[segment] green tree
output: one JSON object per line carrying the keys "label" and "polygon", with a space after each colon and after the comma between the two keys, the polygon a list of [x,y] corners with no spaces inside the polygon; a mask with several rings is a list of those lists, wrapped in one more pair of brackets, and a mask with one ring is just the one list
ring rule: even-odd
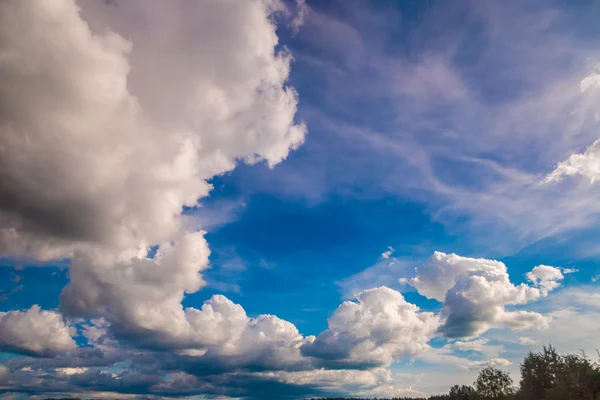
{"label": "green tree", "polygon": [[555,381],[553,386],[546,391],[546,398],[549,400],[572,400],[591,400],[597,398],[598,388],[600,382],[598,366],[593,363],[583,354],[579,355],[575,354],[568,354],[560,357],[560,362],[558,367]]}
{"label": "green tree", "polygon": [[456,385],[451,388],[449,394],[449,400],[469,400],[473,398],[474,390],[471,386],[464,385],[460,386]]}
{"label": "green tree", "polygon": [[491,400],[510,399],[514,398],[514,393],[513,382],[508,373],[490,366],[480,371],[477,379],[474,384],[478,398],[486,400]]}
{"label": "green tree", "polygon": [[547,391],[555,386],[561,363],[561,358],[552,346],[546,347],[544,346],[542,352],[537,353],[529,352],[521,364],[520,368],[521,376],[519,394],[521,398],[529,400],[541,400],[545,399]]}

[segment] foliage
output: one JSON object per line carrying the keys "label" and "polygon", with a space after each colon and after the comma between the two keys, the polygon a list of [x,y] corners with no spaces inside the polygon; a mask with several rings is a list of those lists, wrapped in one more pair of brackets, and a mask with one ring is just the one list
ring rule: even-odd
{"label": "foliage", "polygon": [[600,367],[588,359],[585,354],[576,354],[558,355],[552,347],[544,347],[542,352],[534,353],[530,352],[521,364],[521,378],[519,398],[526,400],[568,400],[572,399],[583,400],[597,399],[600,389]]}
{"label": "foliage", "polygon": [[494,367],[489,366],[480,371],[479,375],[474,385],[478,399],[487,400],[511,399],[515,392],[513,386],[513,382],[508,373]]}
{"label": "foliage", "polygon": [[464,385],[460,386],[456,385],[451,388],[449,394],[449,400],[469,400],[474,398],[475,390],[470,386]]}

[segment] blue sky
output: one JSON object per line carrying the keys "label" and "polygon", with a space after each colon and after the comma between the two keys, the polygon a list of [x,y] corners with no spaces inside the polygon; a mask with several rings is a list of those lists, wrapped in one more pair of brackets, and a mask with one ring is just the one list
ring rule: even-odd
{"label": "blue sky", "polygon": [[[594,350],[600,313],[599,183],[600,57],[598,50],[600,8],[598,2],[520,1],[477,2],[399,1],[270,2],[173,4],[168,7],[139,2],[99,2],[62,0],[59,8],[8,1],[1,12],[23,19],[0,33],[0,52],[17,56],[0,58],[0,68],[12,74],[0,89],[11,111],[0,118],[6,162],[0,161],[2,184],[0,255],[0,388],[15,398],[58,393],[86,396],[115,393],[156,398],[205,395],[209,398],[298,398],[313,395],[401,396],[444,392],[453,383],[471,383],[479,368],[488,365],[503,367],[518,381],[518,363],[527,351],[552,342],[561,351]],[[33,26],[47,38],[35,47],[36,32],[26,36],[18,26]],[[21,341],[28,329],[40,334]]]}

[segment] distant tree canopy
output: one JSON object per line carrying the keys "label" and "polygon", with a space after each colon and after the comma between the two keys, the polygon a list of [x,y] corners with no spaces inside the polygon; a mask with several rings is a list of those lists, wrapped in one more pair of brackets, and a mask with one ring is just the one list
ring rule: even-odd
{"label": "distant tree canopy", "polygon": [[475,391],[471,386],[464,385],[460,386],[456,385],[451,388],[449,394],[449,400],[468,400],[474,397]]}

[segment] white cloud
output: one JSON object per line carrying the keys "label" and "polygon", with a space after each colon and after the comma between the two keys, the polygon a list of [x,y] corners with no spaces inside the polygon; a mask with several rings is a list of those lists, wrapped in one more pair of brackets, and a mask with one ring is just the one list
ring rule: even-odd
{"label": "white cloud", "polygon": [[[273,16],[283,7],[278,1],[229,1],[163,4],[140,1],[119,2],[118,7],[105,6],[104,2],[80,1],[81,12],[72,0],[30,2],[6,1],[0,5],[0,98],[8,100],[0,108],[0,180],[0,254],[29,255],[43,260],[71,256],[70,285],[63,291],[61,308],[66,314],[95,319],[82,327],[82,335],[93,348],[57,362],[98,363],[107,368],[125,360],[129,350],[121,347],[109,354],[103,343],[111,334],[151,350],[135,350],[134,362],[147,368],[224,369],[311,369],[314,364],[339,367],[373,367],[431,351],[427,343],[439,326],[438,314],[423,312],[388,287],[359,292],[357,302],[344,302],[329,320],[329,328],[316,338],[302,336],[293,324],[268,314],[249,318],[243,308],[222,296],[214,296],[199,309],[182,307],[183,297],[203,287],[202,271],[208,267],[209,249],[202,232],[191,232],[203,221],[187,221],[181,214],[182,206],[192,206],[210,191],[207,179],[235,168],[236,161],[278,163],[303,142],[306,127],[294,123],[297,103],[296,91],[286,86],[292,56],[286,51],[277,52],[278,41]],[[529,278],[537,287],[511,285],[504,263],[435,253],[411,283],[424,295],[444,302],[444,329],[456,336],[476,334],[498,325],[522,329],[543,325],[584,328],[586,315],[570,309],[553,312],[554,321],[532,311],[507,311],[504,307],[540,298],[558,285],[559,275],[544,266],[536,267]],[[514,195],[531,182],[531,174],[497,164],[470,160],[471,165],[481,165],[506,179],[492,189],[460,192],[431,173],[411,175],[453,200],[456,208],[478,209],[519,220],[538,204]],[[52,355],[74,349],[74,343],[60,315],[33,307],[30,311],[0,313],[0,346],[3,350],[36,355]],[[415,394],[412,388],[390,379],[390,371],[378,368],[370,371],[328,370],[262,372],[255,374],[289,384],[334,389],[352,389],[360,396]],[[468,100],[469,91],[443,56],[422,64],[408,65],[409,77],[420,78],[398,88],[402,94],[439,103],[440,96],[455,103]],[[72,388],[83,382],[109,386],[127,380],[148,389],[163,383],[164,371],[119,374],[85,365],[55,366],[42,373],[56,373],[58,382]],[[572,98],[552,104],[552,94],[563,95],[559,84],[542,95],[499,110],[507,124],[483,123],[474,131],[493,131],[500,138],[507,131],[529,131],[516,114],[545,119],[561,113],[536,111],[566,108]],[[238,372],[218,376],[222,385],[199,380],[202,370],[195,375],[174,371],[173,384],[193,383],[192,389],[224,390],[223,382]],[[475,349],[484,345],[483,340],[453,342],[453,349]],[[469,363],[470,368],[507,365],[504,358]],[[40,382],[28,376],[42,369],[20,368],[31,388]],[[297,18],[290,23],[296,28],[304,17],[305,3],[299,0]],[[416,165],[425,170],[434,164],[428,154]],[[161,244],[156,256],[147,259],[148,245]],[[463,135],[478,150],[501,146],[478,143]],[[445,354],[442,363],[456,363],[461,359]],[[591,90],[598,82],[590,79],[581,90]],[[537,339],[550,333],[527,332]],[[0,378],[8,371],[0,365]],[[409,156],[422,157],[420,150]]]}
{"label": "white cloud", "polygon": [[593,184],[600,176],[600,140],[597,140],[592,144],[581,154],[574,154],[565,160],[559,163],[555,169],[544,178],[544,183],[548,183],[561,181],[566,176],[580,175],[588,179]]}
{"label": "white cloud", "polygon": [[508,366],[512,364],[510,361],[502,358],[492,358],[487,360],[481,361],[475,361],[468,363],[467,368],[470,369],[479,369],[484,368],[489,366],[497,368],[503,368]]}
{"label": "white cloud", "polygon": [[307,5],[305,0],[296,0],[296,9],[295,14],[293,18],[290,23],[290,26],[294,32],[298,32],[300,28],[304,25],[305,19],[312,9]]}
{"label": "white cloud", "polygon": [[388,246],[388,249],[381,254],[381,258],[384,259],[389,259],[392,254],[396,250],[390,246]]}
{"label": "white cloud", "polygon": [[401,280],[399,281],[398,276],[406,276],[412,273],[413,260],[401,259],[394,258],[392,259],[383,259],[374,265],[360,272],[335,283],[342,289],[342,295],[344,299],[350,299],[355,298],[358,294],[364,290],[382,286],[393,287],[399,282],[403,284]]}
{"label": "white cloud", "polygon": [[58,368],[55,370],[61,374],[68,375],[81,374],[87,371],[89,369],[85,367],[65,367],[63,368]]}
{"label": "white cloud", "polygon": [[[559,163],[553,171],[546,176],[543,182],[547,183],[560,181],[566,176],[580,175],[588,179],[593,183],[600,177],[600,140],[596,140],[593,144],[588,147],[582,154],[572,154],[565,160]],[[580,86],[581,92],[600,89],[600,73],[597,69],[581,80]]]}
{"label": "white cloud", "polygon": [[563,280],[564,277],[559,268],[544,265],[540,265],[533,268],[534,269],[526,274],[527,279],[540,289],[542,295],[547,295],[549,291],[550,291],[556,288],[560,285],[559,281]]}
{"label": "white cloud", "polygon": [[[212,189],[205,180],[234,168],[238,159],[252,164],[264,160],[272,167],[287,157],[289,151],[303,144],[306,128],[294,123],[297,103],[297,92],[287,85],[291,56],[286,50],[276,51],[278,39],[272,17],[285,8],[277,1],[173,3],[167,6],[140,1],[124,2],[113,8],[101,2],[81,2],[81,9],[71,0],[33,2],[7,1],[0,4],[0,33],[3,112],[0,116],[1,145],[0,248],[1,255],[29,256],[44,260],[71,256],[70,282],[61,295],[61,309],[71,316],[104,318],[118,337],[143,339],[145,346],[174,348],[203,345],[181,304],[184,294],[195,292],[205,285],[200,272],[208,267],[209,248],[201,232],[181,215],[183,206],[193,206]],[[148,245],[161,244],[154,259],[146,258]]]}
{"label": "white cloud", "polygon": [[318,335],[314,342],[305,344],[302,348],[303,355],[320,358],[336,365],[389,365],[392,361],[418,354],[429,347],[427,343],[439,325],[438,317],[430,312],[423,312],[415,305],[407,302],[399,292],[385,287],[378,288],[366,290],[357,296],[357,302],[349,301],[342,303],[328,320],[328,329]]}
{"label": "white cloud", "polygon": [[533,269],[528,276],[538,288],[522,284],[515,286],[510,281],[506,266],[498,261],[463,257],[453,254],[449,255],[436,251],[422,266],[416,268],[417,276],[409,281],[411,285],[415,286],[420,294],[443,302],[441,332],[449,338],[478,336],[492,327],[508,326],[514,329],[525,329],[533,326],[541,328],[547,326],[549,319],[538,313],[520,310],[508,311],[504,306],[523,304],[547,295],[550,290],[558,287],[558,281],[564,277],[558,268],[544,266],[539,266]]}
{"label": "white cloud", "polygon": [[480,258],[476,259],[472,258],[462,257],[455,254],[447,254],[436,251],[424,264],[416,268],[417,276],[410,280],[410,284],[416,288],[420,294],[430,299],[435,299],[443,302],[447,293],[458,281],[467,277],[471,274],[488,271],[495,274],[501,274],[506,271],[506,267],[502,262]]}
{"label": "white cloud", "polygon": [[581,82],[580,85],[581,92],[584,92],[588,90],[600,89],[600,70],[597,69],[584,78]]}
{"label": "white cloud", "polygon": [[266,377],[288,384],[310,386],[328,393],[352,393],[356,396],[365,397],[423,396],[423,393],[413,389],[408,385],[404,385],[394,376],[390,370],[383,368],[375,368],[370,370],[349,370],[345,369],[335,370],[330,370],[320,369],[309,371],[287,372],[282,371],[262,373],[256,374],[257,376]]}
{"label": "white cloud", "polygon": [[[588,286],[590,287],[567,288],[554,292],[537,302],[533,307],[536,311],[542,311],[550,318],[547,329],[540,330],[536,329],[527,329],[518,333],[504,329],[491,331],[487,336],[492,340],[503,343],[509,346],[513,343],[518,343],[524,346],[535,346],[535,350],[540,350],[543,345],[551,345],[556,348],[559,353],[579,353],[584,352],[593,358],[598,347],[597,333],[600,328],[600,296],[593,300],[598,293],[598,287]],[[511,361],[518,366],[523,356],[523,350],[518,347],[514,347],[515,352],[511,351]]]}
{"label": "white cloud", "polygon": [[536,341],[528,337],[526,337],[522,336],[518,338],[517,342],[522,345],[531,345],[536,343]]}
{"label": "white cloud", "polygon": [[579,272],[579,270],[575,268],[560,268],[561,272],[564,274],[570,274],[574,273]]}
{"label": "white cloud", "polygon": [[[1,39],[3,54],[0,63],[3,78],[2,99],[10,99],[2,116],[2,190],[1,217],[3,254],[30,255],[44,260],[71,255],[74,249],[85,252],[87,243],[121,251],[170,240],[182,227],[181,207],[192,206],[211,189],[205,180],[234,168],[237,159],[253,163],[264,159],[273,167],[304,141],[305,126],[293,124],[297,100],[295,90],[284,85],[289,76],[290,54],[273,51],[278,41],[270,15],[279,3],[247,2],[242,8],[235,2],[158,5],[140,1],[110,7],[102,3],[82,2],[82,15],[72,0],[34,3],[2,2],[3,16],[15,16],[2,21]],[[142,16],[153,22],[141,26],[133,20]]]}
{"label": "white cloud", "polygon": [[[331,33],[324,45],[332,52],[342,52],[334,61],[317,60],[331,83],[327,92],[331,104],[342,104],[350,111],[366,96],[389,104],[396,113],[388,120],[402,130],[352,125],[351,119],[334,118],[316,106],[314,111],[331,127],[332,136],[339,131],[354,141],[348,146],[353,152],[325,186],[360,178],[368,180],[374,188],[427,203],[434,210],[432,217],[451,231],[468,235],[477,249],[505,254],[550,235],[576,228],[595,226],[600,207],[596,201],[600,189],[581,185],[565,188],[538,184],[552,163],[565,158],[572,149],[581,149],[598,137],[599,90],[580,91],[580,80],[590,72],[588,66],[598,60],[598,54],[577,37],[565,32],[547,32],[551,22],[563,23],[564,14],[551,7],[542,6],[527,10],[519,6],[509,6],[500,13],[497,7],[476,6],[477,11],[473,17],[480,23],[488,38],[486,51],[477,54],[481,62],[469,69],[455,63],[456,58],[462,57],[463,35],[438,38],[452,45],[441,50],[434,47],[423,51],[413,60],[381,50],[379,34],[352,35],[352,24],[341,25],[337,18],[314,18]],[[455,7],[449,4],[440,8],[414,29],[428,36],[432,25],[446,24]],[[503,81],[512,88],[499,97],[491,94],[490,85],[504,88]],[[507,23],[508,17],[516,29],[510,32],[498,28]],[[507,69],[502,75],[491,65],[497,65],[499,59]],[[365,15],[386,20],[380,13],[366,10]],[[348,73],[360,84],[346,87]],[[366,68],[373,72],[365,77]],[[569,67],[562,62],[569,59]]]}
{"label": "white cloud", "polygon": [[111,328],[120,336],[139,336],[158,345],[183,340],[191,335],[192,331],[181,304],[185,292],[191,293],[196,291],[205,284],[199,272],[208,266],[209,249],[201,231],[182,236],[172,245],[167,243],[160,246],[153,259],[145,258],[145,253],[117,263],[111,255],[81,253],[73,259],[70,269],[70,281],[61,294],[61,308],[67,315],[87,317],[102,317],[111,323]]}
{"label": "white cloud", "polygon": [[478,339],[470,341],[456,341],[448,344],[443,347],[446,348],[453,349],[461,351],[467,351],[471,350],[480,352],[483,350],[483,346],[489,341],[486,339]]}
{"label": "white cloud", "polygon": [[36,305],[25,311],[12,311],[0,313],[0,351],[11,352],[28,355],[47,357],[70,351],[77,347],[69,332],[60,314],[50,311],[43,311]]}
{"label": "white cloud", "polygon": [[[111,291],[89,289],[90,293],[107,292],[108,303],[99,303],[93,306],[99,309],[111,308],[111,312],[105,314],[106,322],[98,321],[89,325],[84,325],[83,336],[88,339],[88,344],[94,344],[97,340],[108,332],[114,333],[118,338],[130,341],[137,347],[168,350],[180,355],[194,357],[192,364],[203,365],[209,364],[232,368],[247,365],[260,366],[267,369],[286,368],[291,366],[310,363],[300,354],[300,347],[314,338],[304,338],[293,324],[271,315],[260,315],[255,318],[248,317],[242,306],[234,303],[222,295],[215,295],[205,302],[200,310],[192,307],[182,308],[180,296],[173,294],[174,298],[164,297],[168,291],[157,290],[153,287],[155,279],[150,275],[151,265],[141,264],[149,274],[143,278],[127,281],[121,276],[123,283],[103,282],[111,287]],[[94,299],[80,294],[72,297],[84,302],[90,307]],[[138,291],[142,294],[132,294],[129,298],[123,293]],[[154,297],[158,293],[162,296]],[[139,286],[143,281],[145,285]]]}

